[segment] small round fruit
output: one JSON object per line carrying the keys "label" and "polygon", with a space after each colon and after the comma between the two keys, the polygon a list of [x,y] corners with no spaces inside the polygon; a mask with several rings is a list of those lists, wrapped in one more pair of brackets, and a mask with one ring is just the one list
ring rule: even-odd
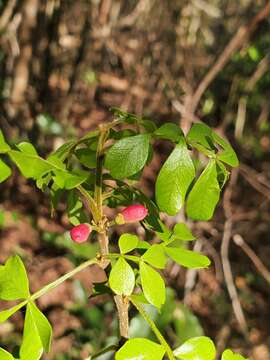
{"label": "small round fruit", "polygon": [[85,223],[73,227],[70,231],[70,235],[72,240],[77,243],[81,243],[86,242],[92,230],[91,226],[89,224]]}
{"label": "small round fruit", "polygon": [[141,221],[148,215],[148,209],[144,206],[140,204],[134,204],[125,208],[116,216],[115,221],[119,225],[127,223],[131,223]]}

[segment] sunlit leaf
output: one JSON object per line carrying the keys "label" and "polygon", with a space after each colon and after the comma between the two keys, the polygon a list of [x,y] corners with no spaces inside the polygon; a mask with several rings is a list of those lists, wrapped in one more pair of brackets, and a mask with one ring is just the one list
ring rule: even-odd
{"label": "sunlit leaf", "polygon": [[127,341],[116,353],[115,360],[162,360],[165,353],[165,350],[163,346],[153,342],[147,339],[139,338],[135,338]]}
{"label": "sunlit leaf", "polygon": [[110,287],[116,294],[121,295],[131,295],[133,291],[135,284],[135,276],[133,271],[131,267],[127,262],[126,260],[120,257],[114,265],[110,273],[109,279],[109,283]]}
{"label": "sunlit leaf", "polygon": [[186,209],[187,215],[191,218],[195,220],[208,220],[212,218],[214,211],[219,199],[220,195],[220,187],[217,178],[217,172],[216,163],[214,160],[210,160],[207,166],[202,173],[196,182],[188,196],[186,205]]}
{"label": "sunlit leaf", "polygon": [[0,266],[0,299],[7,300],[12,300],[23,299],[28,298],[29,294],[29,285],[26,271],[23,263],[19,256],[11,256],[7,261],[4,266]]}
{"label": "sunlit leaf", "polygon": [[179,264],[185,267],[190,268],[204,268],[209,266],[211,262],[210,261],[208,257],[199,253],[185,249],[182,248],[166,247],[165,250],[168,256],[173,260]]}
{"label": "sunlit leaf", "polygon": [[160,269],[164,269],[166,265],[167,259],[166,254],[165,256],[164,248],[163,246],[158,244],[154,244],[143,254],[142,259],[151,265],[155,267]]}
{"label": "sunlit leaf", "polygon": [[191,183],[195,176],[195,169],[184,139],[182,139],[172,152],[162,167],[157,178],[155,191],[157,203],[160,209],[170,215],[176,215],[184,204],[186,193]]}
{"label": "sunlit leaf", "polygon": [[188,340],[183,344],[181,346],[174,350],[174,354],[178,359],[185,360],[214,360],[216,355],[216,351],[215,346],[211,339],[207,337],[203,336],[199,337],[195,337]]}
{"label": "sunlit leaf", "polygon": [[165,284],[163,279],[160,274],[151,267],[143,262],[142,260],[140,263],[140,273],[141,281],[143,292],[146,298],[149,302],[150,303],[158,308],[160,308],[165,302],[166,293],[165,292]]}
{"label": "sunlit leaf", "polygon": [[146,163],[148,156],[150,135],[146,134],[142,134],[122,139],[116,142],[109,150],[106,155],[105,162],[105,167],[110,170],[111,175],[116,179],[122,179],[134,175],[140,171]]}
{"label": "sunlit leaf", "polygon": [[127,253],[133,250],[137,247],[139,240],[139,239],[136,235],[128,234],[130,233],[125,233],[120,236],[118,244],[119,244],[120,252],[123,254]]}

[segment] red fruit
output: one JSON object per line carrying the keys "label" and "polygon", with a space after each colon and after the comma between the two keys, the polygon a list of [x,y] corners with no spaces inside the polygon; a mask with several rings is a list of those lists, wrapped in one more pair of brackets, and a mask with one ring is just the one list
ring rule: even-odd
{"label": "red fruit", "polygon": [[83,224],[81,224],[74,227],[70,230],[70,235],[73,241],[79,243],[81,243],[86,242],[92,230],[91,226],[89,224],[85,223]]}
{"label": "red fruit", "polygon": [[135,204],[127,207],[120,212],[116,217],[115,222],[118,224],[131,223],[139,221],[142,221],[148,214],[148,209],[142,205],[140,204]]}

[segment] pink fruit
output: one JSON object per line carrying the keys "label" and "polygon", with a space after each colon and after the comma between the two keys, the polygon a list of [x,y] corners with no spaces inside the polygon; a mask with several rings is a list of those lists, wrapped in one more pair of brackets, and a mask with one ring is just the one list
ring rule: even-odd
{"label": "pink fruit", "polygon": [[147,208],[140,204],[135,204],[127,207],[122,210],[116,217],[115,222],[118,224],[131,223],[141,221],[148,215],[148,210]]}
{"label": "pink fruit", "polygon": [[85,223],[83,224],[81,224],[74,227],[70,230],[70,235],[73,241],[77,243],[81,243],[86,242],[92,230],[91,226],[89,224]]}

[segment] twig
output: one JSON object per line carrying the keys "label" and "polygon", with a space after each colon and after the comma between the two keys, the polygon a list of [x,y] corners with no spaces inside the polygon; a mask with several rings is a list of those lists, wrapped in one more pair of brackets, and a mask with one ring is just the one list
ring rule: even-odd
{"label": "twig", "polygon": [[234,282],[232,271],[229,259],[229,247],[231,239],[232,233],[232,227],[233,223],[232,219],[231,200],[233,189],[237,181],[238,171],[234,169],[232,172],[230,181],[229,185],[225,191],[223,205],[224,203],[224,210],[226,219],[223,234],[221,248],[221,256],[225,280],[228,291],[232,302],[232,306],[237,320],[243,333],[246,335],[248,330],[246,321]]}
{"label": "twig", "polygon": [[242,136],[246,120],[246,110],[248,98],[248,94],[252,91],[257,82],[265,73],[269,67],[269,52],[259,63],[256,69],[252,75],[246,83],[245,88],[245,90],[246,94],[240,98],[239,102],[238,103],[238,112],[235,127],[235,135],[236,139],[240,139]]}
{"label": "twig", "polygon": [[153,321],[149,316],[143,307],[140,303],[134,300],[131,296],[130,301],[136,308],[149,325],[152,330],[156,336],[160,343],[163,346],[167,353],[169,360],[175,360],[172,350],[167,342]]}
{"label": "twig", "polygon": [[244,240],[242,236],[239,234],[235,234],[233,237],[233,239],[236,245],[238,245],[243,250],[253,263],[257,269],[259,273],[263,276],[268,283],[270,283],[270,272],[251,248],[250,247]]}
{"label": "twig", "polygon": [[270,200],[270,189],[269,185],[270,185],[261,174],[259,174],[251,168],[246,165],[241,165],[240,168],[240,172],[241,174],[249,184],[265,197],[266,197],[269,202]]}
{"label": "twig", "polygon": [[7,25],[10,20],[11,17],[16,4],[16,0],[9,0],[0,18],[0,30],[2,31]]}
{"label": "twig", "polygon": [[264,7],[259,12],[247,25],[241,26],[233,37],[229,42],[214,64],[206,74],[199,84],[193,96],[192,103],[194,111],[195,111],[199,103],[201,98],[205,91],[218,74],[224,67],[228,62],[235,51],[236,51],[242,46],[244,41],[248,38],[255,29],[259,22],[268,16],[270,12],[270,1],[268,1]]}
{"label": "twig", "polygon": [[119,323],[120,333],[121,337],[128,339],[129,320],[128,315],[129,299],[120,295],[117,295],[113,297],[117,308],[119,319]]}

